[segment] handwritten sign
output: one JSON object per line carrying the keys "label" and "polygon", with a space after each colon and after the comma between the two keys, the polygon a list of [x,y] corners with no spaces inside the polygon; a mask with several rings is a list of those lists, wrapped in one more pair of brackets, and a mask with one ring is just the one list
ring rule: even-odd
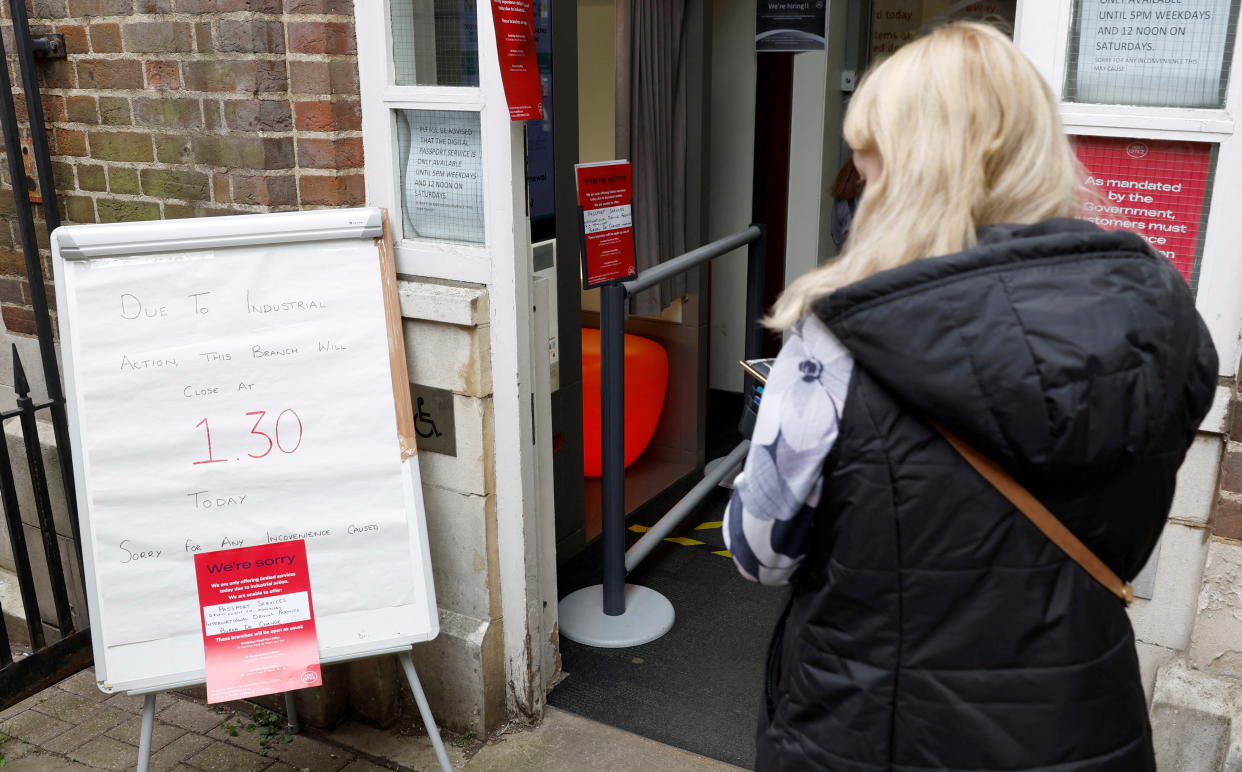
{"label": "handwritten sign", "polygon": [[575,167],[581,228],[581,245],[583,287],[589,288],[636,275],[631,206],[632,200],[632,173],[629,161],[611,161],[602,163],[580,164]]}
{"label": "handwritten sign", "polygon": [[195,554],[196,582],[201,609],[208,703],[215,703],[317,686],[322,682],[305,544],[304,540]]}
{"label": "handwritten sign", "polygon": [[400,484],[400,457],[375,247],[368,241],[317,244],[319,270],[308,265],[306,247],[295,245],[87,261],[75,267],[73,300],[67,312],[86,322],[77,327],[74,361],[89,499],[94,557],[106,643],[114,645],[198,631],[193,556],[217,550],[306,539],[316,566],[317,598],[322,613],[341,613],[373,604],[398,605],[411,599],[408,523]]}

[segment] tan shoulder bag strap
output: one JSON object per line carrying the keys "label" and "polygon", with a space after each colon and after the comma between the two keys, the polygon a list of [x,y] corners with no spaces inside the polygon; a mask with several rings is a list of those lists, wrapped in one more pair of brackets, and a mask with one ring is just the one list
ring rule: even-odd
{"label": "tan shoulder bag strap", "polygon": [[1133,599],[1133,589],[1129,583],[1123,581],[1028,491],[1003,469],[982,454],[936,423],[931,424],[971,466],[1069,557],[1077,563],[1099,583],[1129,605]]}

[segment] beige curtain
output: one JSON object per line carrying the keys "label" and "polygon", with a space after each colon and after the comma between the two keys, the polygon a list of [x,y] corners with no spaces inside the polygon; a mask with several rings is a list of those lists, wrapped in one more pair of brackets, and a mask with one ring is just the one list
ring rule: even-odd
{"label": "beige curtain", "polygon": [[[617,157],[631,160],[634,179],[633,214],[637,263],[640,270],[686,252],[686,120],[685,3],[680,0],[617,0],[618,60],[616,131]],[[654,316],[686,293],[685,275],[665,282],[631,299],[631,314]]]}

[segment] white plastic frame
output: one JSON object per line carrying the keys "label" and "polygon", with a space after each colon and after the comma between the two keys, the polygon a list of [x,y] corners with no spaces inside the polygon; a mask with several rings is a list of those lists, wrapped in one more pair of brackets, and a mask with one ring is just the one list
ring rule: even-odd
{"label": "white plastic frame", "polygon": [[398,215],[390,218],[397,231],[396,260],[399,275],[486,285],[488,296],[494,435],[494,463],[496,539],[504,547],[496,554],[506,669],[506,699],[511,712],[540,713],[552,673],[544,669],[538,643],[549,639],[557,620],[545,612],[545,602],[555,608],[555,556],[549,531],[555,526],[550,504],[541,505],[536,470],[550,468],[551,438],[535,431],[535,418],[548,408],[549,392],[534,390],[534,322],[530,228],[526,210],[524,125],[511,121],[501,79],[490,0],[477,0],[480,86],[476,88],[395,86],[390,15],[391,0],[355,0],[367,201],[371,205],[401,212],[395,109],[476,110],[480,116],[486,242],[482,246],[405,238]]}

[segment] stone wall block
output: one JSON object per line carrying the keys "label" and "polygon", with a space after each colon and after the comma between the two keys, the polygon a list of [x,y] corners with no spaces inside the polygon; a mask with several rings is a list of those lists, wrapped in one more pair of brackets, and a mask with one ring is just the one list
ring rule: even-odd
{"label": "stone wall block", "polygon": [[454,399],[456,442],[456,457],[428,451],[420,451],[420,473],[424,482],[457,492],[482,496],[493,491],[494,419],[492,412],[493,401],[455,394]]}
{"label": "stone wall block", "polygon": [[1152,713],[1153,741],[1156,752],[1157,769],[1181,772],[1222,772],[1229,749],[1230,719],[1190,708],[1161,703],[1154,706]]}
{"label": "stone wall block", "polygon": [[1217,480],[1222,444],[1220,437],[1214,434],[1202,433],[1197,435],[1178,473],[1175,492],[1170,511],[1170,518],[1203,525],[1209,521],[1217,489]]}
{"label": "stone wall block", "polygon": [[1179,655],[1179,652],[1163,647],[1138,641],[1136,645],[1140,670],[1140,674],[1149,707],[1152,702],[1156,680],[1159,669]]}
{"label": "stone wall block", "polygon": [[404,672],[396,656],[369,657],[343,664],[348,674],[349,690],[348,700],[351,711],[365,721],[382,728],[392,728],[400,718],[397,710],[402,694],[409,691]]}
{"label": "stone wall block", "polygon": [[1242,769],[1242,689],[1238,680],[1215,675],[1196,669],[1183,658],[1175,658],[1159,670],[1153,703],[1156,709],[1162,705],[1190,709],[1200,714],[1200,727],[1184,726],[1187,722],[1178,722],[1179,712],[1153,711],[1153,732],[1158,746],[1172,748],[1182,745],[1182,733],[1202,735],[1202,722],[1212,723],[1207,717],[1223,718],[1227,726],[1227,749],[1222,763],[1212,754],[1206,755],[1209,762],[1206,766],[1193,766],[1204,757],[1175,758],[1171,761],[1158,757],[1158,761],[1167,764],[1158,768],[1171,771],[1210,769],[1214,771],[1235,772]]}
{"label": "stone wall block", "polygon": [[497,727],[504,717],[504,685],[503,636],[501,623],[495,621],[475,619],[440,609],[440,634],[435,640],[412,647],[412,657],[433,713],[442,728],[454,732],[472,732],[481,737]]}
{"label": "stone wall block", "polygon": [[1206,529],[1171,522],[1165,525],[1162,537],[1153,599],[1136,599],[1129,609],[1137,640],[1175,650],[1184,650],[1188,644],[1195,617],[1195,600],[1198,596],[1209,535]]}
{"label": "stone wall block", "polygon": [[426,510],[428,536],[438,607],[481,619],[491,617],[494,604],[499,600],[494,597],[492,572],[494,566],[489,554],[489,529],[494,518],[494,497],[466,495],[424,483],[423,488]]}
{"label": "stone wall block", "polygon": [[1195,667],[1207,672],[1239,680],[1238,689],[1242,694],[1242,543],[1214,537],[1209,547],[1198,604],[1198,615],[1190,642],[1189,661]]}
{"label": "stone wall block", "polygon": [[490,369],[490,327],[462,327],[408,319],[404,320],[404,334],[410,381],[418,384],[444,389],[468,396],[483,397],[490,395],[492,387]]}

